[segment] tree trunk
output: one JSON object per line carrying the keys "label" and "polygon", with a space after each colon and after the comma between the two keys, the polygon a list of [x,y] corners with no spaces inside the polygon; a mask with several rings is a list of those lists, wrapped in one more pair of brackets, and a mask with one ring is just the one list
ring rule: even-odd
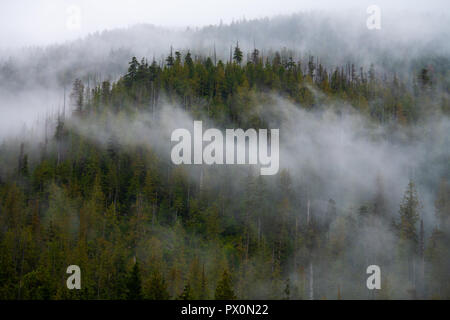
{"label": "tree trunk", "polygon": [[309,300],[314,300],[314,288],[313,277],[314,279],[313,270],[313,263],[311,258],[309,265],[309,291],[308,289],[309,296]]}

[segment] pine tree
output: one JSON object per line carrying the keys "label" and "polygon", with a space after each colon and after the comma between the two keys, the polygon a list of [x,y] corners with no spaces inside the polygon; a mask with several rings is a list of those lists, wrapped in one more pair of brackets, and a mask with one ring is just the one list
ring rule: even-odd
{"label": "pine tree", "polygon": [[400,256],[402,260],[407,265],[408,278],[411,282],[413,287],[411,290],[412,295],[416,296],[416,275],[415,258],[418,247],[418,239],[416,223],[419,221],[419,202],[414,183],[410,181],[404,195],[399,212],[400,216],[399,233],[400,238],[399,243]]}
{"label": "pine tree", "polygon": [[170,296],[167,290],[167,286],[164,278],[162,274],[157,270],[156,270],[151,274],[150,279],[148,285],[146,289],[146,298],[152,300],[167,300],[171,297]]}
{"label": "pine tree", "polygon": [[141,300],[142,298],[141,278],[139,269],[138,262],[136,262],[133,267],[130,274],[129,273],[127,284],[127,300]]}
{"label": "pine tree", "polygon": [[399,224],[400,237],[406,247],[407,251],[411,252],[415,252],[416,246],[418,239],[416,225],[419,219],[419,202],[415,185],[412,180],[410,181],[404,195],[400,208],[399,212],[400,216],[400,226]]}
{"label": "pine tree", "polygon": [[175,61],[173,55],[172,50],[172,46],[171,48],[170,55],[166,58],[166,62],[168,67],[171,68],[174,64]]}
{"label": "pine tree", "polygon": [[124,77],[125,85],[130,89],[134,81],[136,81],[139,65],[139,63],[136,57],[134,56],[133,56],[131,61],[130,61],[127,74]]}
{"label": "pine tree", "polygon": [[215,299],[218,300],[232,300],[236,299],[236,297],[234,293],[231,275],[225,270],[222,275],[222,276],[217,285],[215,292]]}
{"label": "pine tree", "polygon": [[205,267],[203,263],[203,265],[201,279],[201,288],[200,299],[204,300],[209,298],[209,289],[208,291],[207,281],[205,273]]}
{"label": "pine tree", "polygon": [[288,279],[290,278],[286,279],[284,293],[284,299],[286,300],[290,300],[290,279]]}
{"label": "pine tree", "polygon": [[76,114],[80,115],[83,109],[84,101],[84,86],[81,80],[80,79],[76,79],[73,84],[73,88],[70,96],[71,102],[75,110]]}
{"label": "pine tree", "polygon": [[446,180],[442,180],[439,187],[435,202],[435,208],[436,216],[438,219],[439,224],[439,228],[446,233],[450,234],[450,188]]}
{"label": "pine tree", "polygon": [[376,192],[375,197],[373,201],[373,210],[374,218],[380,220],[385,220],[387,217],[386,199],[385,198],[383,182],[381,175],[377,175],[376,182]]}
{"label": "pine tree", "polygon": [[427,68],[423,68],[420,73],[419,78],[419,82],[422,88],[422,89],[426,89],[431,83],[431,80],[429,75],[428,70]]}
{"label": "pine tree", "polygon": [[236,47],[235,47],[233,55],[233,59],[237,64],[241,64],[243,56],[243,53],[239,47],[239,43],[237,43]]}
{"label": "pine tree", "polygon": [[182,292],[179,298],[181,300],[191,300],[193,299],[191,287],[189,283],[189,281],[184,287]]}

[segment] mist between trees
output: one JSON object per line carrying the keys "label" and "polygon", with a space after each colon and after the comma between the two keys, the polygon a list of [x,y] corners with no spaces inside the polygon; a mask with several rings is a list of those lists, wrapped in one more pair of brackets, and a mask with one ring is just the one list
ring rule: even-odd
{"label": "mist between trees", "polygon": [[[380,72],[375,64],[366,69],[351,63],[331,67],[312,56],[297,60],[286,50],[265,56],[256,48],[245,54],[236,43],[227,58],[219,59],[217,55],[193,55],[188,51],[171,51],[161,60],[131,58],[127,72],[116,81],[91,82],[75,80],[62,105],[32,128],[15,137],[5,138],[0,148],[0,297],[6,299],[253,299],[265,298],[284,299],[449,298],[449,267],[450,203],[448,71],[441,60],[401,74]],[[202,120],[205,128],[280,128],[280,173],[273,176],[259,176],[259,167],[250,165],[174,165],[170,160],[170,134],[174,129],[191,127],[194,120]],[[82,289],[69,291],[65,285],[65,269],[70,264],[80,265],[82,275]],[[366,267],[372,264],[380,265],[382,274],[381,291],[369,291],[366,287]]]}

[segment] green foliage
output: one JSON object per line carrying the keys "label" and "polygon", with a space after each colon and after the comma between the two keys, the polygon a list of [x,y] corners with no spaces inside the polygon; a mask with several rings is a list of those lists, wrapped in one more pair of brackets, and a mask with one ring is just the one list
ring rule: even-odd
{"label": "green foliage", "polygon": [[127,289],[127,299],[130,300],[140,300],[143,298],[142,293],[141,280],[139,268],[137,261],[133,266],[133,267],[129,275],[126,287]]}
{"label": "green foliage", "polygon": [[416,189],[414,183],[410,181],[401,204],[399,212],[400,216],[400,220],[399,229],[400,233],[401,245],[403,245],[405,250],[410,251],[414,249],[417,244],[418,240],[417,233],[417,228],[416,224],[419,219],[419,202]]}
{"label": "green foliage", "polygon": [[181,300],[192,300],[193,298],[191,287],[189,283],[187,283],[184,288],[182,293],[181,294],[179,298]]}
{"label": "green foliage", "polygon": [[237,44],[234,50],[233,59],[236,63],[240,64],[242,62],[243,54],[239,47],[239,45]]}
{"label": "green foliage", "polygon": [[154,271],[151,275],[146,289],[145,290],[145,297],[146,299],[155,300],[167,300],[170,298],[169,294],[167,290],[167,286],[164,278],[162,274],[158,271]]}
{"label": "green foliage", "polygon": [[235,292],[234,294],[232,279],[230,274],[225,270],[222,275],[222,276],[217,285],[215,292],[215,299],[218,300],[232,300],[236,299]]}

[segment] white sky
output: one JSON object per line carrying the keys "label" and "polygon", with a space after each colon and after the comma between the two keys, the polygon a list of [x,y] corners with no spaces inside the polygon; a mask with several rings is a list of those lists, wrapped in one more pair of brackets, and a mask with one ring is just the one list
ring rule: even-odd
{"label": "white sky", "polygon": [[[370,4],[378,4],[382,10],[422,10],[442,12],[448,12],[449,5],[447,0],[408,1],[366,0],[344,0],[338,1],[326,0],[178,0],[32,0],[0,0],[0,48],[6,48],[31,45],[42,45],[74,39],[92,32],[119,27],[126,27],[138,23],[149,23],[157,25],[174,27],[199,26],[210,24],[218,24],[221,19],[224,23],[228,23],[235,19],[240,19],[244,17],[248,19],[298,12],[304,10],[317,9],[331,11],[342,11],[352,9],[364,11]],[[71,12],[66,11],[73,5],[81,10],[79,29],[67,27]]]}

